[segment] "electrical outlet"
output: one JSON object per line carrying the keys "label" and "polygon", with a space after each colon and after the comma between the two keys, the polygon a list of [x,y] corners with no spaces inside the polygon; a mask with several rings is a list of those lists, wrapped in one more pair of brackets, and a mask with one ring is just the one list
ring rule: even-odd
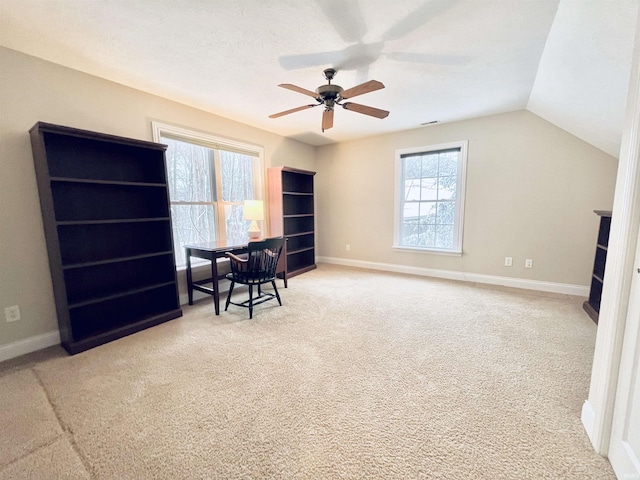
{"label": "electrical outlet", "polygon": [[21,318],[20,310],[18,305],[13,305],[15,306],[6,307],[5,310],[5,314],[6,322],[12,322],[20,320]]}
{"label": "electrical outlet", "polygon": [[532,268],[533,266],[533,260],[531,259],[526,259],[525,262],[525,268]]}
{"label": "electrical outlet", "polygon": [[350,251],[350,244],[346,244],[346,251]]}
{"label": "electrical outlet", "polygon": [[512,267],[513,263],[513,258],[511,257],[505,257],[505,259],[504,266],[508,267]]}

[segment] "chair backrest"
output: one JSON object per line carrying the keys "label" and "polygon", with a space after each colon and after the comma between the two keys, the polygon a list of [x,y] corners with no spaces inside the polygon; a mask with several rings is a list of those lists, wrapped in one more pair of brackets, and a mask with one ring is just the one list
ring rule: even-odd
{"label": "chair backrest", "polygon": [[252,277],[254,281],[264,282],[275,278],[277,265],[284,246],[285,239],[282,237],[274,237],[259,241],[249,242],[248,247],[248,262],[245,274]]}

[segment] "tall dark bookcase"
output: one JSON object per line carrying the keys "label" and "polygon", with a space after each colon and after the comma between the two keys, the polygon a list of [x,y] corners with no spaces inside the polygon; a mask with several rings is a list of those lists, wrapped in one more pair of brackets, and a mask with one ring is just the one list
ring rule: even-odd
{"label": "tall dark bookcase", "polygon": [[270,226],[271,236],[283,236],[287,239],[286,246],[286,260],[285,278],[294,276],[316,268],[315,259],[314,178],[315,172],[297,169],[285,166],[268,168],[268,175]]}
{"label": "tall dark bookcase", "polygon": [[39,122],[31,129],[30,133],[62,346],[70,353],[74,354],[169,320],[181,316],[174,256],[165,162],[165,145],[158,144]]}
{"label": "tall dark bookcase", "polygon": [[592,274],[589,298],[583,303],[583,307],[596,324],[598,323],[601,300],[608,247],[611,222],[611,211],[606,211],[596,210],[594,211],[600,218],[600,222],[593,270]]}

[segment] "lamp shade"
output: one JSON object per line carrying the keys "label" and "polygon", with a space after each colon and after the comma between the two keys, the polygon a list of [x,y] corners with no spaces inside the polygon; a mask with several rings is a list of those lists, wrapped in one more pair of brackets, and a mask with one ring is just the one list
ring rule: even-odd
{"label": "lamp shade", "polygon": [[244,220],[250,220],[251,224],[248,231],[249,237],[251,239],[255,239],[259,238],[261,233],[257,221],[264,221],[264,210],[263,201],[259,200],[244,200]]}
{"label": "lamp shade", "polygon": [[262,200],[244,200],[244,219],[254,221],[252,220],[259,221],[264,220],[264,206]]}

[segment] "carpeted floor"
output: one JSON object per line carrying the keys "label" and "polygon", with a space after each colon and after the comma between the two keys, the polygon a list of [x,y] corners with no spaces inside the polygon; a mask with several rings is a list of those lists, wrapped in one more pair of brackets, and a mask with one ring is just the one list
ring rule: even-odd
{"label": "carpeted floor", "polygon": [[0,479],[94,478],[99,479],[415,479],[615,479],[608,461],[594,452],[580,422],[581,405],[587,396],[596,331],[579,298],[322,265],[316,270],[294,278],[281,291],[284,307],[272,301],[257,308],[252,321],[245,310],[236,307],[216,318],[209,300],[185,309],[181,318],[72,357],[55,348],[0,365]]}

